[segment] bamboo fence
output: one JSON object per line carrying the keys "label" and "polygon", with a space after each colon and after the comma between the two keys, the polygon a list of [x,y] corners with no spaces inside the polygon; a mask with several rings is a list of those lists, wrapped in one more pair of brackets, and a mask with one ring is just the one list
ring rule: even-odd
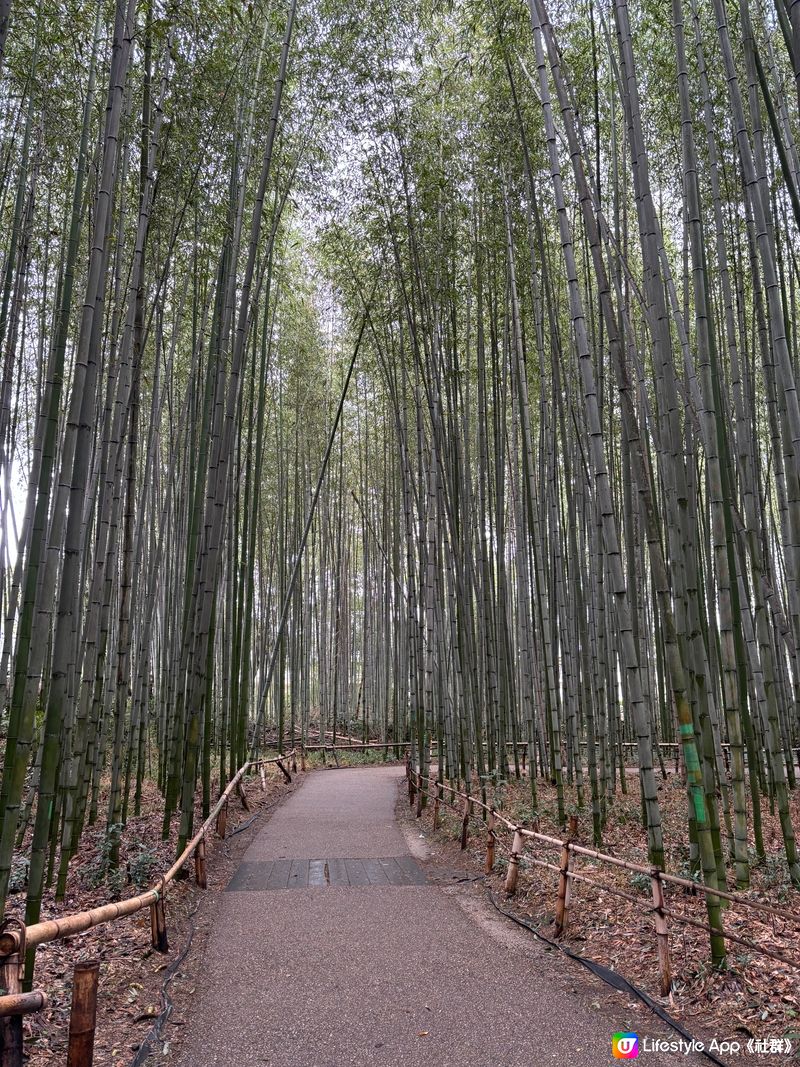
{"label": "bamboo fence", "polygon": [[[150,890],[128,899],[26,926],[19,919],[7,918],[0,926],[0,984],[6,991],[6,996],[0,996],[0,1067],[22,1067],[22,1015],[42,1010],[47,1004],[46,994],[40,991],[22,993],[22,977],[26,952],[45,943],[79,934],[104,923],[113,922],[149,907],[151,912],[151,936],[153,947],[162,953],[168,950],[164,902],[167,887],[190,859],[194,858],[196,883],[206,889],[206,835],[215,824],[218,835],[224,838],[227,824],[227,808],[231,797],[235,792],[247,808],[242,782],[247,772],[258,769],[265,789],[264,768],[274,763],[288,782],[292,779],[286,765],[296,761],[296,750],[290,752],[273,757],[245,762],[230,781],[201,827],[169,869]],[[73,1002],[70,1031],[68,1067],[91,1067],[98,978],[95,970],[89,976],[89,984]],[[83,985],[85,965],[76,966],[76,983]]]}
{"label": "bamboo fence", "polygon": [[[778,921],[793,925],[800,931],[800,915],[736,893],[711,888],[702,884],[580,845],[576,842],[577,818],[571,816],[568,835],[563,839],[553,837],[516,823],[479,799],[412,769],[409,763],[407,770],[409,800],[413,807],[416,793],[426,791],[432,804],[434,829],[438,826],[439,809],[442,804],[461,816],[460,836],[462,849],[466,849],[470,819],[478,818],[487,828],[486,873],[490,873],[494,866],[498,827],[513,835],[504,888],[509,897],[516,892],[521,861],[527,844],[535,843],[547,849],[559,851],[559,863],[554,863],[530,854],[525,856],[525,863],[548,870],[560,876],[555,916],[555,935],[562,936],[566,929],[573,883],[582,882],[603,892],[623,898],[644,911],[653,915],[659,964],[660,990],[662,996],[669,995],[672,985],[668,919],[721,937],[800,971],[800,956],[788,955],[727,930],[714,928],[666,906],[665,886],[670,884],[694,895],[700,894],[724,900],[735,907],[746,908]],[[574,868],[579,856],[622,869],[650,879],[651,901],[596,880]]]}

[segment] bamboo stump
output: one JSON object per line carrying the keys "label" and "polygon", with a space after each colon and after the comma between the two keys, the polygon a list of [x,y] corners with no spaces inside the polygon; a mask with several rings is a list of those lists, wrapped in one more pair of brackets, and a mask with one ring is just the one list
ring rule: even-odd
{"label": "bamboo stump", "polygon": [[460,839],[460,847],[462,851],[466,850],[468,841],[469,826],[470,808],[470,799],[465,797],[464,801]]}
{"label": "bamboo stump", "polygon": [[163,896],[163,885],[158,891],[157,900],[150,906],[151,916],[151,942],[153,949],[161,953],[167,953],[169,949],[166,926]]}
{"label": "bamboo stump", "polygon": [[496,837],[494,828],[495,826],[495,817],[494,812],[490,812],[487,822],[487,841],[485,871],[487,874],[491,873],[495,862],[495,849]]}
{"label": "bamboo stump", "polygon": [[246,796],[242,780],[241,779],[237,782],[236,791],[238,796],[244,810],[251,811],[250,806]]}
{"label": "bamboo stump", "polygon": [[77,963],[74,969],[67,1067],[92,1067],[93,1059],[99,973],[99,961]]}
{"label": "bamboo stump", "polygon": [[571,894],[571,879],[570,875],[573,861],[573,855],[570,845],[577,832],[577,816],[573,815],[569,817],[568,837],[564,840],[561,853],[559,884],[555,920],[555,931],[556,937],[561,937],[564,933],[566,928]]}
{"label": "bamboo stump", "polygon": [[216,832],[221,839],[225,839],[227,825],[228,803],[227,797],[217,817]]}
{"label": "bamboo stump", "polygon": [[195,876],[198,887],[203,889],[207,889],[207,876],[206,853],[205,839],[203,836],[200,840],[195,851]]}
{"label": "bamboo stump", "polygon": [[433,811],[433,830],[435,831],[439,828],[440,808],[443,799],[443,786],[441,782],[437,782],[434,800]]}
{"label": "bamboo stump", "polygon": [[523,836],[518,827],[515,831],[512,845],[512,849],[504,888],[507,895],[512,896],[516,893],[519,869],[519,858],[523,848],[524,842]]}
{"label": "bamboo stump", "polygon": [[653,911],[656,931],[660,981],[660,992],[663,997],[669,996],[671,989],[671,968],[668,927],[666,917],[664,913],[664,888],[659,868],[653,867],[651,874],[651,885],[653,904]]}

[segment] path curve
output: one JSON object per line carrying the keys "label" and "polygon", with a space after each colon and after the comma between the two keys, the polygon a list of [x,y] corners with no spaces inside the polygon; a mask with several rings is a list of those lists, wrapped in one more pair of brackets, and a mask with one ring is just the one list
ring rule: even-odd
{"label": "path curve", "polygon": [[[637,1014],[622,999],[589,986],[577,970],[486,909],[467,891],[424,884],[424,873],[411,856],[394,812],[401,769],[391,767],[314,771],[272,816],[253,842],[220,902],[203,969],[205,981],[187,1021],[188,1036],[180,1067],[403,1067],[418,1061],[437,1067],[534,1067],[553,1063],[589,1067],[612,1063],[611,1034],[636,1027]],[[646,1053],[648,1067],[700,1062],[693,1057]],[[675,1038],[651,1020],[645,1031],[652,1036]]]}

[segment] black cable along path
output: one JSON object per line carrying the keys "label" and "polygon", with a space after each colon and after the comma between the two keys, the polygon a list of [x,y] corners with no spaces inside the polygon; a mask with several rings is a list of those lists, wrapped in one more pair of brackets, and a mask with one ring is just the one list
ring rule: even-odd
{"label": "black cable along path", "polygon": [[[501,915],[527,930],[544,943],[559,950],[570,959],[582,965],[608,985],[621,992],[627,993],[637,998],[684,1039],[688,1042],[696,1041],[686,1029],[645,992],[613,969],[588,958],[579,955],[567,947],[541,933],[533,924],[514,913],[501,907],[492,891],[487,888],[487,896],[494,907]],[[729,1067],[705,1047],[698,1051],[718,1067]]]}

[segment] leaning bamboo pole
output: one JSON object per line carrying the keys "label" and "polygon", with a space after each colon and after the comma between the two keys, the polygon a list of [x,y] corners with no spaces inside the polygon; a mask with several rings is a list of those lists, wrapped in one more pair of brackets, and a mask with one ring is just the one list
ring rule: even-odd
{"label": "leaning bamboo pole", "polygon": [[305,752],[320,751],[359,751],[368,749],[408,748],[412,746],[413,742],[394,742],[389,741],[377,743],[339,744],[331,744],[303,745]]}

